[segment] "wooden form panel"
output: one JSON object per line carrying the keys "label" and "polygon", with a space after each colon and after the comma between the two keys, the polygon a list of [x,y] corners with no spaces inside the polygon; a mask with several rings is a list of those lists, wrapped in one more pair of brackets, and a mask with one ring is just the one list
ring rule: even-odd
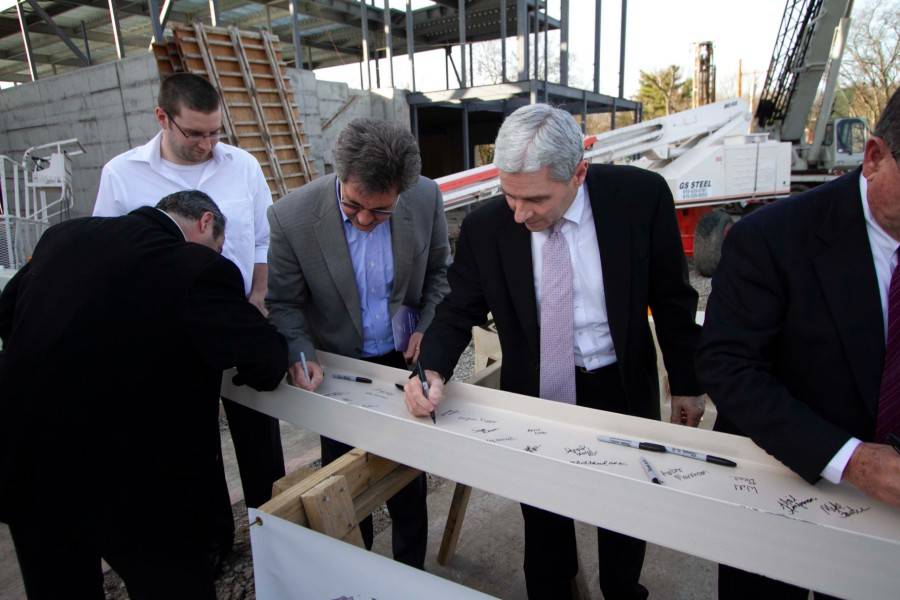
{"label": "wooden form panel", "polygon": [[277,37],[265,32],[241,31],[233,27],[226,28],[208,27],[196,22],[192,27],[179,26],[173,27],[173,40],[166,45],[153,45],[161,75],[183,71],[204,75],[220,90],[223,101],[223,126],[228,143],[240,147],[254,156],[260,164],[274,198],[279,198],[315,178],[314,164],[309,160],[309,143],[294,104],[294,97],[282,58]]}

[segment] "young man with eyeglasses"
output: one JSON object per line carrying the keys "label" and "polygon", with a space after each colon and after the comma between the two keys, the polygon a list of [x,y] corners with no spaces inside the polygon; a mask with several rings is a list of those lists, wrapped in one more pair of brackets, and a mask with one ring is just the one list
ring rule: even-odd
{"label": "young man with eyeglasses", "polygon": [[[148,142],[113,158],[103,168],[93,216],[121,216],[143,206],[153,206],[162,197],[178,191],[197,189],[209,195],[221,209],[227,220],[223,255],[234,263],[241,273],[246,297],[263,315],[267,314],[264,303],[267,284],[267,256],[269,237],[266,209],[272,204],[271,194],[259,162],[246,151],[219,141],[222,119],[219,93],[207,80],[194,74],[178,73],[165,78],[161,85],[155,115],[161,131]],[[278,420],[223,399],[239,466],[245,500],[248,507],[257,507],[269,499],[273,482],[285,474]],[[233,531],[230,503],[223,471],[221,484],[223,539],[217,550],[222,554],[230,548]]]}
{"label": "young man with eyeglasses", "polygon": [[[421,161],[416,140],[404,127],[385,121],[365,118],[352,120],[339,135],[334,152],[336,174],[322,177],[287,195],[268,210],[271,233],[268,303],[271,320],[288,340],[291,366],[289,372],[295,386],[314,391],[323,380],[323,371],[316,357],[316,348],[399,368],[417,359],[422,335],[432,321],[435,308],[448,290],[446,274],[450,251],[441,193],[434,181],[420,176]],[[424,473],[386,503],[393,519],[393,553],[396,560],[418,568],[423,568],[427,536]],[[392,319],[397,315],[417,314],[419,322],[407,341],[393,334]],[[348,445],[322,437],[322,464],[327,464],[351,449]],[[360,524],[366,547],[371,548],[374,534],[370,517]],[[309,378],[300,359],[305,355]]]}

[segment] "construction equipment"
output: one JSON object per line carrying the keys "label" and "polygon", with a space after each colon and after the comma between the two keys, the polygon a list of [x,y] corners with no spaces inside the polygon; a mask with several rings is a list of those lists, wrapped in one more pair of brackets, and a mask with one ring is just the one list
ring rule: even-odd
{"label": "construction equipment", "polygon": [[0,268],[15,269],[21,268],[30,257],[38,240],[54,219],[63,220],[73,205],[71,157],[85,153],[78,139],[69,139],[31,147],[25,151],[20,163],[6,156],[0,156],[0,255]]}
{"label": "construction equipment", "polygon": [[[755,116],[759,129],[773,133],[774,138],[793,144],[792,163],[794,191],[816,185],[859,166],[862,161],[867,128],[865,120],[853,117],[830,120],[840,68],[850,24],[853,0],[788,0]],[[809,144],[805,133],[808,120],[814,111],[818,116]]]}
{"label": "construction equipment", "polygon": [[[742,99],[714,103],[585,138],[585,159],[594,163],[607,163],[628,160],[634,165],[657,172],[666,179],[676,204],[686,253],[693,254],[699,270],[711,273],[717,262],[721,244],[730,222],[726,215],[715,213],[715,221],[700,228],[705,240],[719,243],[696,246],[694,233],[699,221],[715,207],[730,204],[744,206],[772,200],[790,194],[791,178],[791,143],[770,140],[768,133],[750,133],[751,115],[748,104]],[[437,179],[448,211],[500,194],[499,170],[492,166],[485,166]]]}
{"label": "construction equipment", "polygon": [[[676,204],[684,249],[702,275],[711,275],[718,263],[722,243],[733,220],[728,213],[712,208],[727,206],[740,215],[745,209],[823,183],[861,165],[867,131],[865,120],[853,117],[830,120],[840,65],[849,28],[853,0],[788,0],[762,94],[755,116],[761,131],[752,134],[749,106],[742,100],[718,102],[586,138],[585,158],[593,162],[631,161],[635,165],[660,173],[669,184]],[[490,165],[438,179],[448,210],[500,194],[498,171]],[[818,118],[810,144],[805,142],[804,131],[818,96]],[[824,75],[824,91],[818,91]]]}

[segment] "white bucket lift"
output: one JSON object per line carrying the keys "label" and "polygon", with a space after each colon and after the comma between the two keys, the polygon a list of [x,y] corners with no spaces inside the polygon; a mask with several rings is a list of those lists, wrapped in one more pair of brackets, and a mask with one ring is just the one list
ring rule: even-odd
{"label": "white bucket lift", "polygon": [[71,156],[81,155],[85,152],[78,139],[69,139],[32,147],[24,152],[21,164],[4,155],[0,155],[0,244],[0,268],[17,269],[22,267],[30,257],[38,240],[54,218],[58,222],[64,218],[73,205]]}

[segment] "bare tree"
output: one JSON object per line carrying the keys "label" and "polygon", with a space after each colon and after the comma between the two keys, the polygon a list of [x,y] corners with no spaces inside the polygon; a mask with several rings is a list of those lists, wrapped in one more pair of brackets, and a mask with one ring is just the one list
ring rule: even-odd
{"label": "bare tree", "polygon": [[871,1],[854,15],[841,71],[842,93],[838,103],[845,102],[851,114],[867,118],[870,124],[874,124],[900,80],[900,1],[891,0],[877,3]]}

